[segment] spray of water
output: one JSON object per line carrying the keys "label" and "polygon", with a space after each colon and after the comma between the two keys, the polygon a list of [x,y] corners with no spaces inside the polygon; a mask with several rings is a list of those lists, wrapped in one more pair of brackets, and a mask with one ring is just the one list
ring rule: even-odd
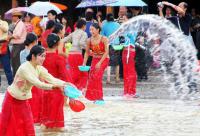
{"label": "spray of water", "polygon": [[[188,38],[187,36],[186,36],[169,21],[163,18],[156,15],[140,15],[142,16],[135,17],[131,19],[127,22],[121,25],[121,26],[109,39],[111,43],[115,38],[123,35],[132,34],[140,32],[145,32],[146,36],[147,43],[147,47],[150,51],[153,57],[158,58],[158,51],[159,53],[159,60],[161,67],[160,69],[164,75],[166,82],[170,83],[171,87],[169,89],[173,97],[184,99],[188,98],[193,99],[198,96],[198,90],[197,88],[199,75],[197,71],[198,66],[198,62],[196,56],[196,50],[194,46]],[[159,46],[153,41],[159,40]]]}

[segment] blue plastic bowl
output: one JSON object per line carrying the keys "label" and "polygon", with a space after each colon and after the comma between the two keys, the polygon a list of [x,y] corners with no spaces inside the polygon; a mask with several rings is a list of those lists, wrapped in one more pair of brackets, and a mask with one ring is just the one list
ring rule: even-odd
{"label": "blue plastic bowl", "polygon": [[90,66],[78,66],[79,70],[82,71],[89,71],[90,70]]}
{"label": "blue plastic bowl", "polygon": [[68,85],[64,87],[64,94],[70,98],[73,98],[74,99],[79,97],[82,96],[82,92],[72,86]]}
{"label": "blue plastic bowl", "polygon": [[116,50],[122,50],[124,46],[122,45],[112,45],[113,49]]}
{"label": "blue plastic bowl", "polygon": [[105,103],[105,101],[103,100],[97,100],[93,103],[99,105],[104,105]]}

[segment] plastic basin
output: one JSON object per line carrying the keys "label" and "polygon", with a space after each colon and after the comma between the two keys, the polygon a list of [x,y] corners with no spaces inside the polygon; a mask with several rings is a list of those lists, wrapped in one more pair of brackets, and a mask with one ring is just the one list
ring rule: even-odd
{"label": "plastic basin", "polygon": [[64,87],[64,94],[70,98],[73,98],[74,99],[79,97],[82,96],[82,92],[78,90],[78,89],[73,87],[73,86],[68,85]]}
{"label": "plastic basin", "polygon": [[113,49],[116,50],[122,50],[124,46],[122,45],[112,45]]}
{"label": "plastic basin", "polygon": [[90,66],[78,66],[79,70],[82,71],[89,71],[90,70]]}

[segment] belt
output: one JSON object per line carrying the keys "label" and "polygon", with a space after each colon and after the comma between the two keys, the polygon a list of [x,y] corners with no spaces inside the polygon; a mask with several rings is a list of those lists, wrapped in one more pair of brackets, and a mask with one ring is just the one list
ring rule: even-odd
{"label": "belt", "polygon": [[[135,49],[131,49],[131,47],[129,50],[135,52]],[[128,51],[128,49],[128,48],[123,49]]]}

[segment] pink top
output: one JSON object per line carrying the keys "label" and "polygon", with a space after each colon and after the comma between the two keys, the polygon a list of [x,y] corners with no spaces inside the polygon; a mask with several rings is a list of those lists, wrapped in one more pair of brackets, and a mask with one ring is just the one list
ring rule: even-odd
{"label": "pink top", "polygon": [[24,43],[24,42],[26,38],[27,33],[25,24],[24,24],[20,19],[18,23],[16,23],[16,26],[13,32],[13,35],[12,36],[14,37],[11,41],[12,44],[20,44]]}

